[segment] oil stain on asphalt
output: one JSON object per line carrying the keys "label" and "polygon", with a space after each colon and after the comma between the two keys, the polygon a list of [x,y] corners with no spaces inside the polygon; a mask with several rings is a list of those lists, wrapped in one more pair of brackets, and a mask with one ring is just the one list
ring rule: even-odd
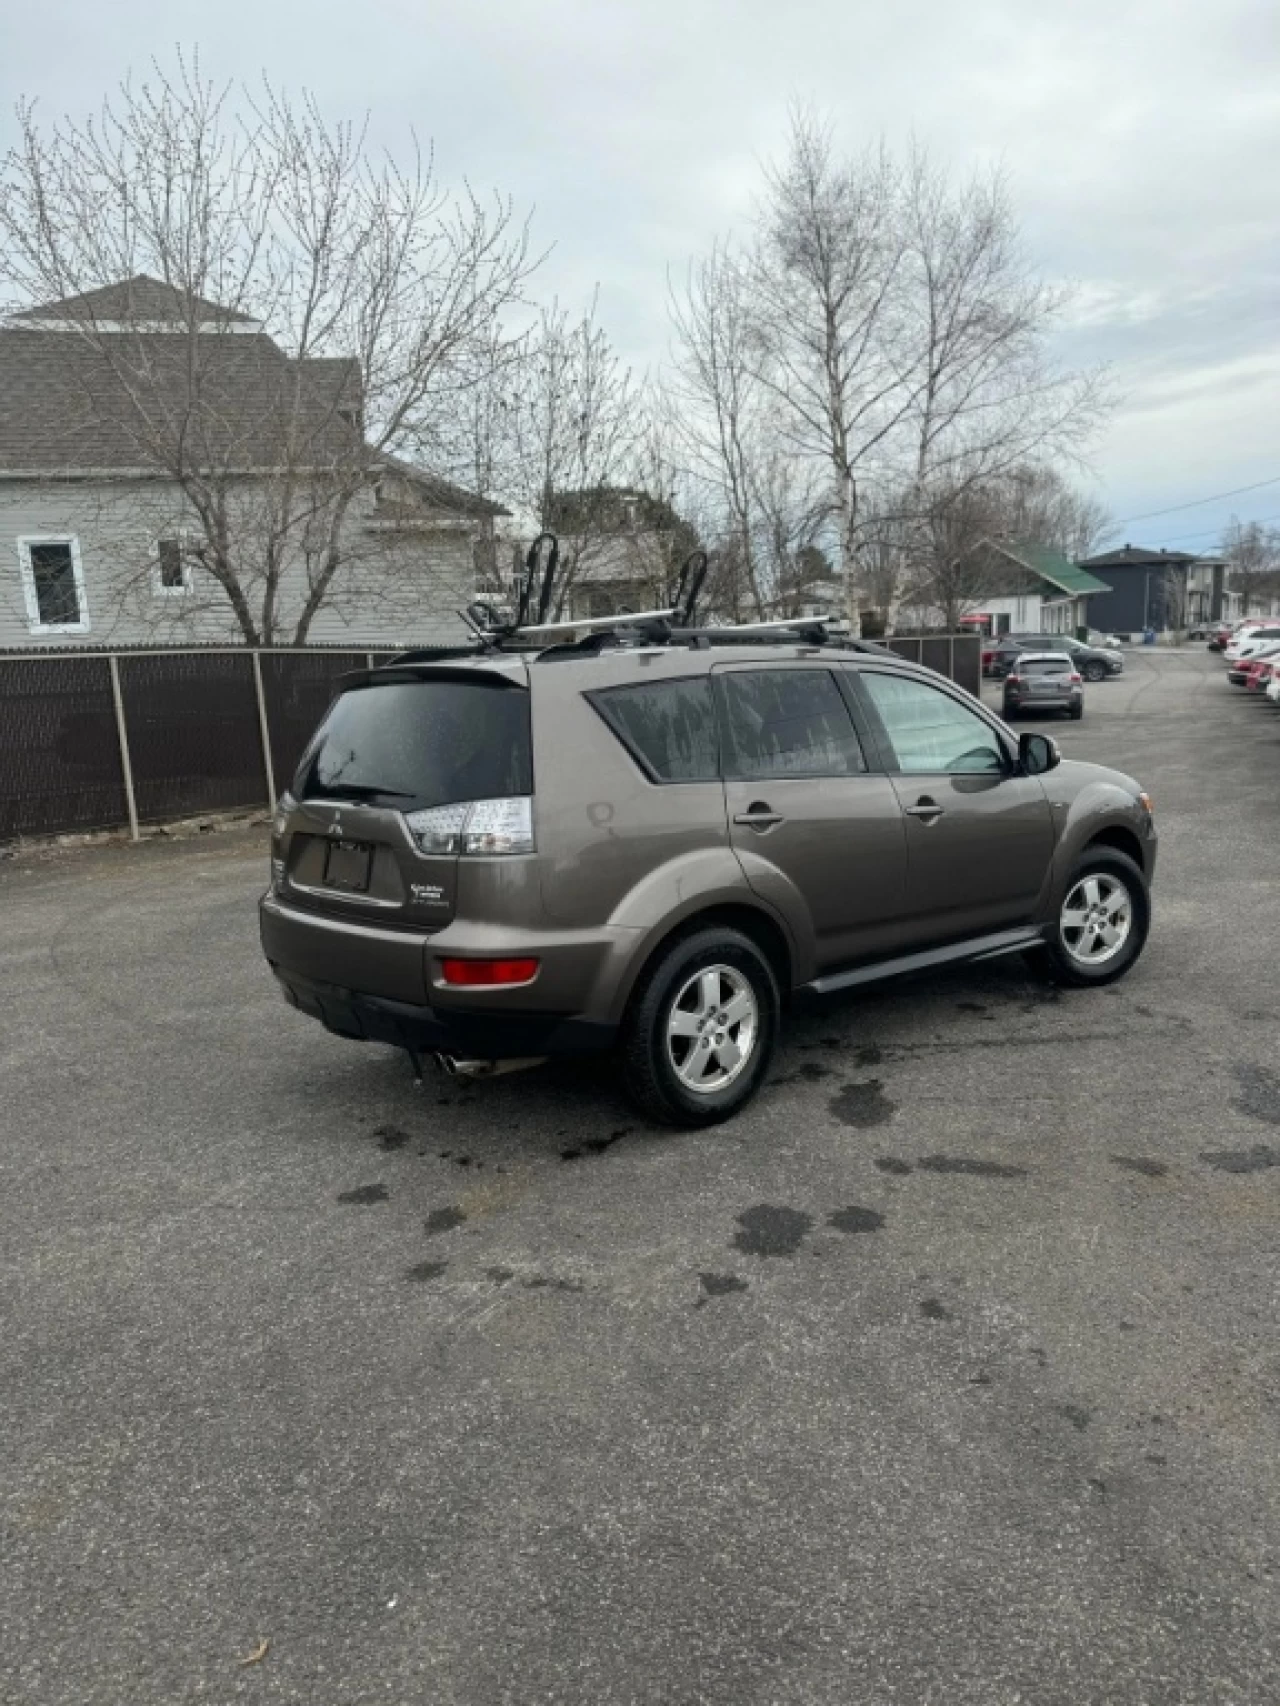
{"label": "oil stain on asphalt", "polygon": [[711,1299],[749,1290],[748,1282],[736,1275],[710,1272],[700,1272],[699,1278],[704,1294],[696,1303],[694,1307],[702,1307]]}
{"label": "oil stain on asphalt", "polygon": [[917,1165],[921,1170],[936,1173],[998,1179],[1010,1179],[1027,1177],[1027,1169],[1016,1166],[982,1159],[935,1154],[919,1158]]}
{"label": "oil stain on asphalt", "polygon": [[814,1224],[812,1216],[792,1208],[761,1204],[745,1211],[736,1217],[740,1230],[734,1237],[733,1247],[746,1254],[764,1257],[792,1257]]}
{"label": "oil stain on asphalt", "polygon": [[1216,1170],[1236,1174],[1249,1174],[1280,1166],[1280,1152],[1265,1145],[1257,1145],[1248,1149],[1232,1151],[1202,1152],[1200,1159]]}
{"label": "oil stain on asphalt", "polygon": [[447,1269],[447,1261],[424,1261],[411,1267],[406,1271],[405,1278],[416,1283],[425,1283],[440,1277]]}
{"label": "oil stain on asphalt", "polygon": [[881,1080],[873,1080],[846,1084],[831,1100],[829,1105],[831,1114],[844,1125],[854,1128],[867,1128],[889,1123],[898,1105],[884,1095]]}
{"label": "oil stain on asphalt", "polygon": [[1109,1158],[1117,1166],[1147,1177],[1158,1178],[1167,1176],[1170,1167],[1165,1163],[1149,1158],[1113,1155]]}
{"label": "oil stain on asphalt", "polygon": [[953,1319],[952,1314],[938,1298],[929,1298],[919,1302],[919,1311],[922,1316],[931,1321],[947,1321]]}
{"label": "oil stain on asphalt", "polygon": [[424,1229],[429,1236],[449,1232],[465,1223],[467,1216],[463,1210],[452,1205],[429,1212],[424,1222]]}
{"label": "oil stain on asphalt", "polygon": [[366,1205],[386,1201],[389,1195],[386,1185],[380,1182],[358,1187],[339,1194],[336,1200],[343,1204]]}
{"label": "oil stain on asphalt", "polygon": [[827,1224],[840,1232],[847,1234],[858,1234],[879,1231],[885,1223],[883,1214],[868,1208],[852,1205],[832,1213],[828,1218]]}
{"label": "oil stain on asphalt", "polygon": [[1250,1064],[1239,1064],[1234,1068],[1239,1090],[1231,1105],[1235,1110],[1267,1124],[1280,1125],[1280,1078],[1265,1068]]}

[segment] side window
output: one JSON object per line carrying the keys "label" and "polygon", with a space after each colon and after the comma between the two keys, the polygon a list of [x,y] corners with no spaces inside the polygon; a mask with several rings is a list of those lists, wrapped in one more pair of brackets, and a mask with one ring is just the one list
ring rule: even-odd
{"label": "side window", "polygon": [[719,779],[718,746],[709,680],[704,677],[651,682],[587,694],[587,698],[652,779],[662,782],[693,782]]}
{"label": "side window", "polygon": [[1006,766],[1005,751],[996,733],[986,721],[945,692],[918,680],[865,671],[858,676],[875,705],[893,748],[902,773],[950,772],[967,774],[1002,772]]}
{"label": "side window", "polygon": [[78,543],[75,538],[22,538],[18,543],[30,628],[32,632],[70,631],[83,632],[88,630]]}
{"label": "side window", "polygon": [[717,675],[723,689],[726,712],[726,775],[745,780],[815,776],[845,776],[866,773],[867,765],[847,707],[833,676],[827,670],[724,671]]}

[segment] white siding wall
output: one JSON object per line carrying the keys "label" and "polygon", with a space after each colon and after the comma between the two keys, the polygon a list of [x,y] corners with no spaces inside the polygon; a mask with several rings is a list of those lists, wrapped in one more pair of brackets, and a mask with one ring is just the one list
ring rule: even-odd
{"label": "white siding wall", "polygon": [[[176,533],[187,519],[183,497],[174,484],[160,481],[0,481],[0,650],[73,646],[92,648],[144,644],[238,643],[243,636],[225,595],[211,578],[196,567],[190,594],[164,597],[156,590],[154,539]],[[307,635],[310,642],[384,646],[454,642],[466,633],[455,612],[473,596],[472,527],[449,523],[392,533],[371,526],[371,497],[352,517],[343,542],[350,559],[339,572]],[[32,535],[78,539],[89,628],[85,633],[32,633],[24,594],[18,540]],[[287,643],[307,592],[301,566],[285,574],[279,600],[285,625],[277,640]]]}

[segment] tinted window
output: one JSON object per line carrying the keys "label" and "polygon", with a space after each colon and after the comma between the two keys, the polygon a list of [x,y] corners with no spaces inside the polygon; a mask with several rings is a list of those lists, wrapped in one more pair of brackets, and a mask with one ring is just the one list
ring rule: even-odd
{"label": "tinted window", "polygon": [[726,671],[719,676],[724,691],[727,714],[726,773],[742,779],[853,775],[865,772],[867,767],[847,706],[830,672],[819,670],[765,670],[757,671]]}
{"label": "tinted window", "polygon": [[1036,674],[1053,676],[1072,673],[1073,667],[1071,660],[1065,657],[1058,658],[1020,659],[1018,665],[1019,673],[1026,675]]}
{"label": "tinted window", "polygon": [[587,697],[642,765],[656,780],[671,782],[716,780],[719,774],[717,742],[710,686],[706,678],[660,681],[600,692]]}
{"label": "tinted window", "polygon": [[947,771],[955,773],[997,773],[1005,768],[1004,749],[994,730],[985,720],[946,693],[926,683],[867,671],[859,674],[884,724],[901,770],[908,774]]}
{"label": "tinted window", "polygon": [[455,680],[425,679],[380,682],[348,691],[335,702],[300,768],[294,790],[300,798],[322,796],[367,799],[407,811],[457,801],[525,795],[533,792],[528,692]]}

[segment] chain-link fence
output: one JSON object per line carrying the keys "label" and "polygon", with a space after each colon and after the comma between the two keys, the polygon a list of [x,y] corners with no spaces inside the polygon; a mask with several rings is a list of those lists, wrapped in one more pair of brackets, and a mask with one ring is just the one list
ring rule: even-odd
{"label": "chain-link fence", "polygon": [[[0,657],[0,840],[129,826],[136,837],[140,824],[268,804],[287,786],[307,742],[345,675],[387,660],[389,654],[363,651],[211,649]],[[889,640],[896,653],[940,671],[976,695],[980,690],[980,640],[971,636],[930,635]]]}

